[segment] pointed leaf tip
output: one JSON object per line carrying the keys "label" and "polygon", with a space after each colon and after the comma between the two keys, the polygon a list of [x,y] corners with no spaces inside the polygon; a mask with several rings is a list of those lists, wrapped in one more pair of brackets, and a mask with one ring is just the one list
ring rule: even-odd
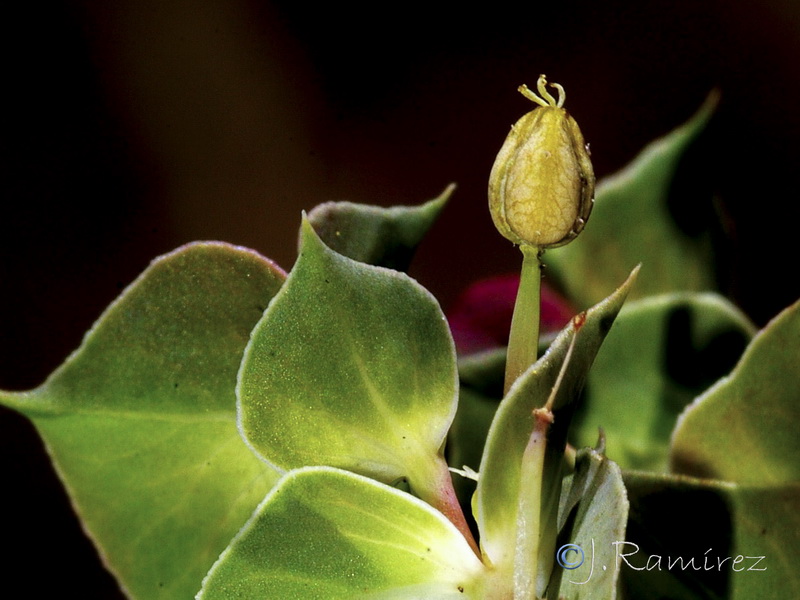
{"label": "pointed leaf tip", "polygon": [[315,231],[327,246],[338,253],[360,262],[406,272],[417,247],[436,220],[455,187],[452,183],[436,198],[420,205],[387,207],[357,204],[350,202],[327,202],[316,207],[307,215]]}
{"label": "pointed leaf tip", "polygon": [[[477,508],[476,517],[481,533],[481,544],[490,561],[502,571],[516,569],[514,551],[519,539],[537,527],[543,528],[537,576],[539,592],[549,579],[555,550],[547,545],[555,540],[555,525],[561,486],[562,467],[567,434],[572,415],[572,406],[579,396],[593,361],[623,304],[638,274],[638,266],[611,295],[584,313],[584,317],[570,323],[553,343],[548,351],[517,380],[499,406],[486,441],[476,496]],[[534,430],[533,411],[547,404],[574,340],[574,346],[554,398],[552,409],[555,418],[547,433],[547,443],[542,471],[540,492],[535,490],[535,484],[523,475],[523,460]],[[520,511],[521,501],[530,492],[541,496],[541,511],[536,525],[529,525],[534,519]]]}
{"label": "pointed leaf tip", "polygon": [[313,465],[330,465],[365,474],[386,482],[408,475],[416,492],[424,477],[439,472],[439,450],[454,413],[457,383],[453,342],[439,306],[428,292],[405,274],[353,260],[328,247],[314,229],[309,218],[302,219],[300,255],[286,283],[254,329],[239,372],[238,394],[240,431],[260,456],[284,470]]}
{"label": "pointed leaf tip", "polygon": [[[641,260],[648,268],[632,296],[636,298],[673,291],[710,291],[716,288],[712,239],[712,197],[696,198],[685,195],[675,196],[673,184],[684,156],[708,123],[716,104],[713,93],[692,118],[662,138],[651,143],[625,168],[599,182],[591,222],[581,236],[581,241],[553,253],[548,258],[551,275],[557,278],[568,297],[580,303],[591,304],[601,299],[609,287],[619,281],[634,263]],[[687,200],[698,200],[689,206]]]}
{"label": "pointed leaf tip", "polygon": [[[37,427],[74,506],[104,560],[131,597],[154,599],[186,598],[196,591],[204,574],[278,477],[243,444],[235,425],[235,398],[232,387],[250,332],[281,285],[285,276],[274,264],[250,250],[215,242],[189,244],[157,259],[111,304],[86,336],[82,344],[38,389],[12,397]],[[31,537],[50,535],[38,523],[31,523]]]}

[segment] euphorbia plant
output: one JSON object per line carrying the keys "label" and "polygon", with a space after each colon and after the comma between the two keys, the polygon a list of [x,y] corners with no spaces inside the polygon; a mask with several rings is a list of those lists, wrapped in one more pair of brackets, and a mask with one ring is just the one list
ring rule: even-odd
{"label": "euphorbia plant", "polygon": [[[782,521],[794,519],[800,504],[796,428],[800,390],[794,373],[800,342],[800,308],[790,308],[759,334],[731,304],[710,293],[704,243],[675,233],[662,206],[677,157],[706,118],[705,114],[644,153],[627,175],[599,185],[597,209],[583,237],[547,260],[574,302],[585,307],[537,358],[540,249],[560,244],[584,229],[595,181],[578,127],[563,110],[563,88],[554,99],[542,78],[532,100],[543,105],[521,119],[501,152],[491,178],[490,203],[500,230],[523,248],[523,273],[509,351],[457,357],[446,320],[433,296],[401,271],[449,194],[416,208],[381,209],[342,203],[321,205],[302,220],[299,258],[289,274],[252,251],[220,243],[191,244],[157,260],[100,318],[81,346],[42,386],[26,393],[0,393],[0,400],[34,420],[85,524],[126,593],[135,598],[373,598],[576,599],[625,597],[718,598],[793,597],[800,589],[783,553],[799,546]],[[713,524],[695,544],[682,536],[691,515]],[[704,393],[705,388],[733,368],[737,355],[706,361],[752,339],[734,372]],[[667,556],[713,560],[714,569],[669,567]],[[477,478],[474,500],[455,496],[464,476]],[[738,556],[763,556],[759,570],[741,572]],[[627,274],[641,260],[644,269],[636,285]],[[473,512],[477,527],[471,530],[464,512]],[[690,505],[694,515],[668,510]],[[627,272],[608,276],[605,265]],[[640,297],[620,314],[624,300]],[[524,202],[553,201],[532,209]]]}

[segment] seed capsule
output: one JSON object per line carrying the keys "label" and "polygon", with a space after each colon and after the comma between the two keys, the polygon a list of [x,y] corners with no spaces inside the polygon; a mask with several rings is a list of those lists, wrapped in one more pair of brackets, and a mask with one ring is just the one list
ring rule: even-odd
{"label": "seed capsule", "polygon": [[563,108],[565,93],[560,84],[550,84],[558,93],[558,100],[546,90],[547,80],[542,74],[537,82],[538,96],[524,85],[518,89],[524,96],[540,106],[525,115],[513,126],[496,159],[489,178],[489,207],[495,225],[501,234],[516,244],[529,244],[543,249],[567,244],[582,230],[591,211],[594,197],[595,177],[588,150],[576,121]]}

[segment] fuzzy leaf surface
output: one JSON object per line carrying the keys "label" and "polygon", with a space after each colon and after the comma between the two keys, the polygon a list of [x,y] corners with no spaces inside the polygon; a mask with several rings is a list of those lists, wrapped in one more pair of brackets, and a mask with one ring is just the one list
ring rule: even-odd
{"label": "fuzzy leaf surface", "polygon": [[353,473],[325,467],[310,467],[291,472],[273,489],[249,522],[222,555],[205,580],[197,600],[230,600],[238,598],[252,600],[458,600],[483,598],[481,591],[483,567],[462,536],[442,515],[423,502],[405,493]]}
{"label": "fuzzy leaf surface", "polygon": [[675,472],[751,485],[769,485],[800,482],[800,437],[797,433],[797,425],[800,421],[800,378],[797,371],[800,366],[800,301],[778,315],[754,338],[732,373],[720,381],[688,407],[679,420],[672,440],[671,465]]}
{"label": "fuzzy leaf surface", "polygon": [[624,476],[631,507],[625,544],[617,546],[623,561],[620,587],[626,598],[649,600],[668,598],[675,600],[748,600],[754,598],[794,598],[800,596],[800,584],[794,559],[800,551],[800,538],[796,535],[800,525],[800,484],[796,483],[767,486],[741,486],[725,482],[701,480],[685,476],[630,472]]}
{"label": "fuzzy leaf surface", "polygon": [[670,437],[680,414],[693,400],[734,367],[755,331],[754,327],[743,314],[726,300],[713,294],[681,293],[657,296],[627,303],[621,312],[592,368],[583,398],[577,410],[570,437],[571,443],[578,448],[594,444],[600,428],[604,429],[606,440],[606,454],[623,468],[667,472]]}
{"label": "fuzzy leaf surface", "polygon": [[284,280],[283,272],[254,252],[222,243],[196,243],[159,258],[108,308],[84,339],[82,346],[37,389],[22,393],[0,393],[0,401],[28,416],[37,428],[88,532],[94,539],[106,563],[132,597],[148,599],[189,597],[197,591],[205,573],[279,476],[250,451],[237,432],[234,390],[237,370],[252,327]]}
{"label": "fuzzy leaf surface", "polygon": [[255,451],[282,470],[315,465],[329,465],[361,473],[387,483],[408,476],[414,489],[428,484],[442,468],[440,449],[455,412],[457,387],[454,346],[446,322],[436,301],[424,288],[402,273],[353,261],[327,248],[305,221],[301,254],[285,285],[254,330],[239,376],[238,390],[240,429]]}
{"label": "fuzzy leaf surface", "polygon": [[387,208],[346,202],[329,202],[317,206],[308,215],[308,219],[319,236],[327,246],[340,254],[357,261],[402,271],[407,270],[416,248],[435,221],[452,193],[454,186],[450,185],[440,196],[419,206],[400,206]]}

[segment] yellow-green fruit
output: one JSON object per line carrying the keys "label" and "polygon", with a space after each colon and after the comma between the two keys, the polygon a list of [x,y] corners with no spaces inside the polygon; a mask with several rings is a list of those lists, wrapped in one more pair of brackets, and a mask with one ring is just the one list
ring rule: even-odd
{"label": "yellow-green fruit", "polygon": [[[525,85],[519,91],[541,105],[521,118],[512,128],[496,159],[489,179],[489,205],[493,220],[500,233],[516,244],[526,244],[544,248],[563,245],[572,240],[583,228],[592,208],[595,182],[594,172],[584,139],[576,122],[562,107],[563,96],[557,101],[544,90],[546,80],[540,76],[538,89],[547,101],[534,95]],[[563,95],[563,87],[554,85],[557,90]]]}

